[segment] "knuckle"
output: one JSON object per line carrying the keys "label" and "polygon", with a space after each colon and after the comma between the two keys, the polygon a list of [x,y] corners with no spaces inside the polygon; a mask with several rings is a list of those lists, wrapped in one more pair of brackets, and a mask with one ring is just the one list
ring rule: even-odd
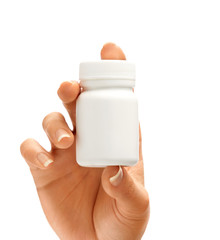
{"label": "knuckle", "polygon": [[146,212],[148,209],[150,204],[149,197],[149,196],[146,190],[145,189],[145,194],[144,194],[142,206],[143,212]]}
{"label": "knuckle", "polygon": [[129,198],[132,196],[134,196],[136,186],[135,185],[133,181],[134,180],[130,180],[128,183],[128,184],[124,191],[124,195]]}
{"label": "knuckle", "polygon": [[31,138],[29,138],[25,140],[21,143],[20,147],[20,151],[23,157],[25,157],[27,152],[30,150],[30,145],[33,143],[35,143],[35,140]]}
{"label": "knuckle", "polygon": [[64,118],[62,114],[58,112],[52,112],[48,114],[44,117],[44,118],[42,122],[42,125],[45,130],[47,130],[49,128],[51,121],[58,120],[63,120]]}

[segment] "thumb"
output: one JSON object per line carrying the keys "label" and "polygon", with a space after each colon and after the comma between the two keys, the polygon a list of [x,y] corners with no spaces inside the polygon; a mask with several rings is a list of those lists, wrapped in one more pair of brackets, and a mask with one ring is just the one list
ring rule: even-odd
{"label": "thumb", "polygon": [[128,171],[123,167],[113,166],[109,166],[104,169],[102,176],[102,184],[105,191],[108,195],[116,200],[116,204],[119,211],[122,215],[128,218],[141,218],[149,215],[149,199],[148,194],[146,190],[143,185],[129,175]]}

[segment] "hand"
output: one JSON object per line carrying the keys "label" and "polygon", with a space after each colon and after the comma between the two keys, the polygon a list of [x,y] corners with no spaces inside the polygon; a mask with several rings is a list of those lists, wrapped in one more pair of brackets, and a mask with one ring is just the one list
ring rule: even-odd
{"label": "hand", "polygon": [[[67,240],[130,240],[137,240],[141,238],[146,228],[149,216],[149,200],[147,192],[144,187],[144,175],[140,132],[140,154],[138,164],[132,167],[123,167],[113,166],[104,168],[88,168],[79,166],[76,161],[76,156],[74,134],[69,128],[63,116],[59,113],[53,112],[46,116],[43,121],[43,127],[51,143],[51,151],[47,152],[39,143],[32,139],[28,139],[21,144],[21,153],[28,164],[36,185],[41,204],[48,221],[60,239]],[[69,114],[74,127],[75,125],[75,107],[77,98],[80,93],[80,85],[75,81],[62,83],[58,90],[58,94]],[[110,43],[104,45],[101,51],[101,59],[118,59],[125,60],[125,56],[121,49],[114,44]]]}

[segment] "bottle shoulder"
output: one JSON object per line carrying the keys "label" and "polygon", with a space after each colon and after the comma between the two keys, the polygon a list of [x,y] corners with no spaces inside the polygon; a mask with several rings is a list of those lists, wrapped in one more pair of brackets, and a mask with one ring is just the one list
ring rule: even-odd
{"label": "bottle shoulder", "polygon": [[108,88],[105,88],[101,89],[97,89],[93,90],[85,91],[82,92],[79,97],[82,98],[134,98],[135,100],[136,96],[132,90],[132,89],[117,88],[117,89]]}

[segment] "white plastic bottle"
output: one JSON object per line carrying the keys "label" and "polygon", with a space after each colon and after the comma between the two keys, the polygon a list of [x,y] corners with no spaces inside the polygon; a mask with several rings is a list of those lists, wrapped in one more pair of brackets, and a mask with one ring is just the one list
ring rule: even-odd
{"label": "white plastic bottle", "polygon": [[87,167],[103,167],[111,165],[121,165],[128,166],[135,165],[139,158],[139,131],[138,108],[137,99],[133,91],[135,84],[135,64],[122,60],[102,60],[95,62],[84,62],[80,64],[79,74],[80,82],[83,91],[77,99],[76,108],[76,159],[79,165]]}

